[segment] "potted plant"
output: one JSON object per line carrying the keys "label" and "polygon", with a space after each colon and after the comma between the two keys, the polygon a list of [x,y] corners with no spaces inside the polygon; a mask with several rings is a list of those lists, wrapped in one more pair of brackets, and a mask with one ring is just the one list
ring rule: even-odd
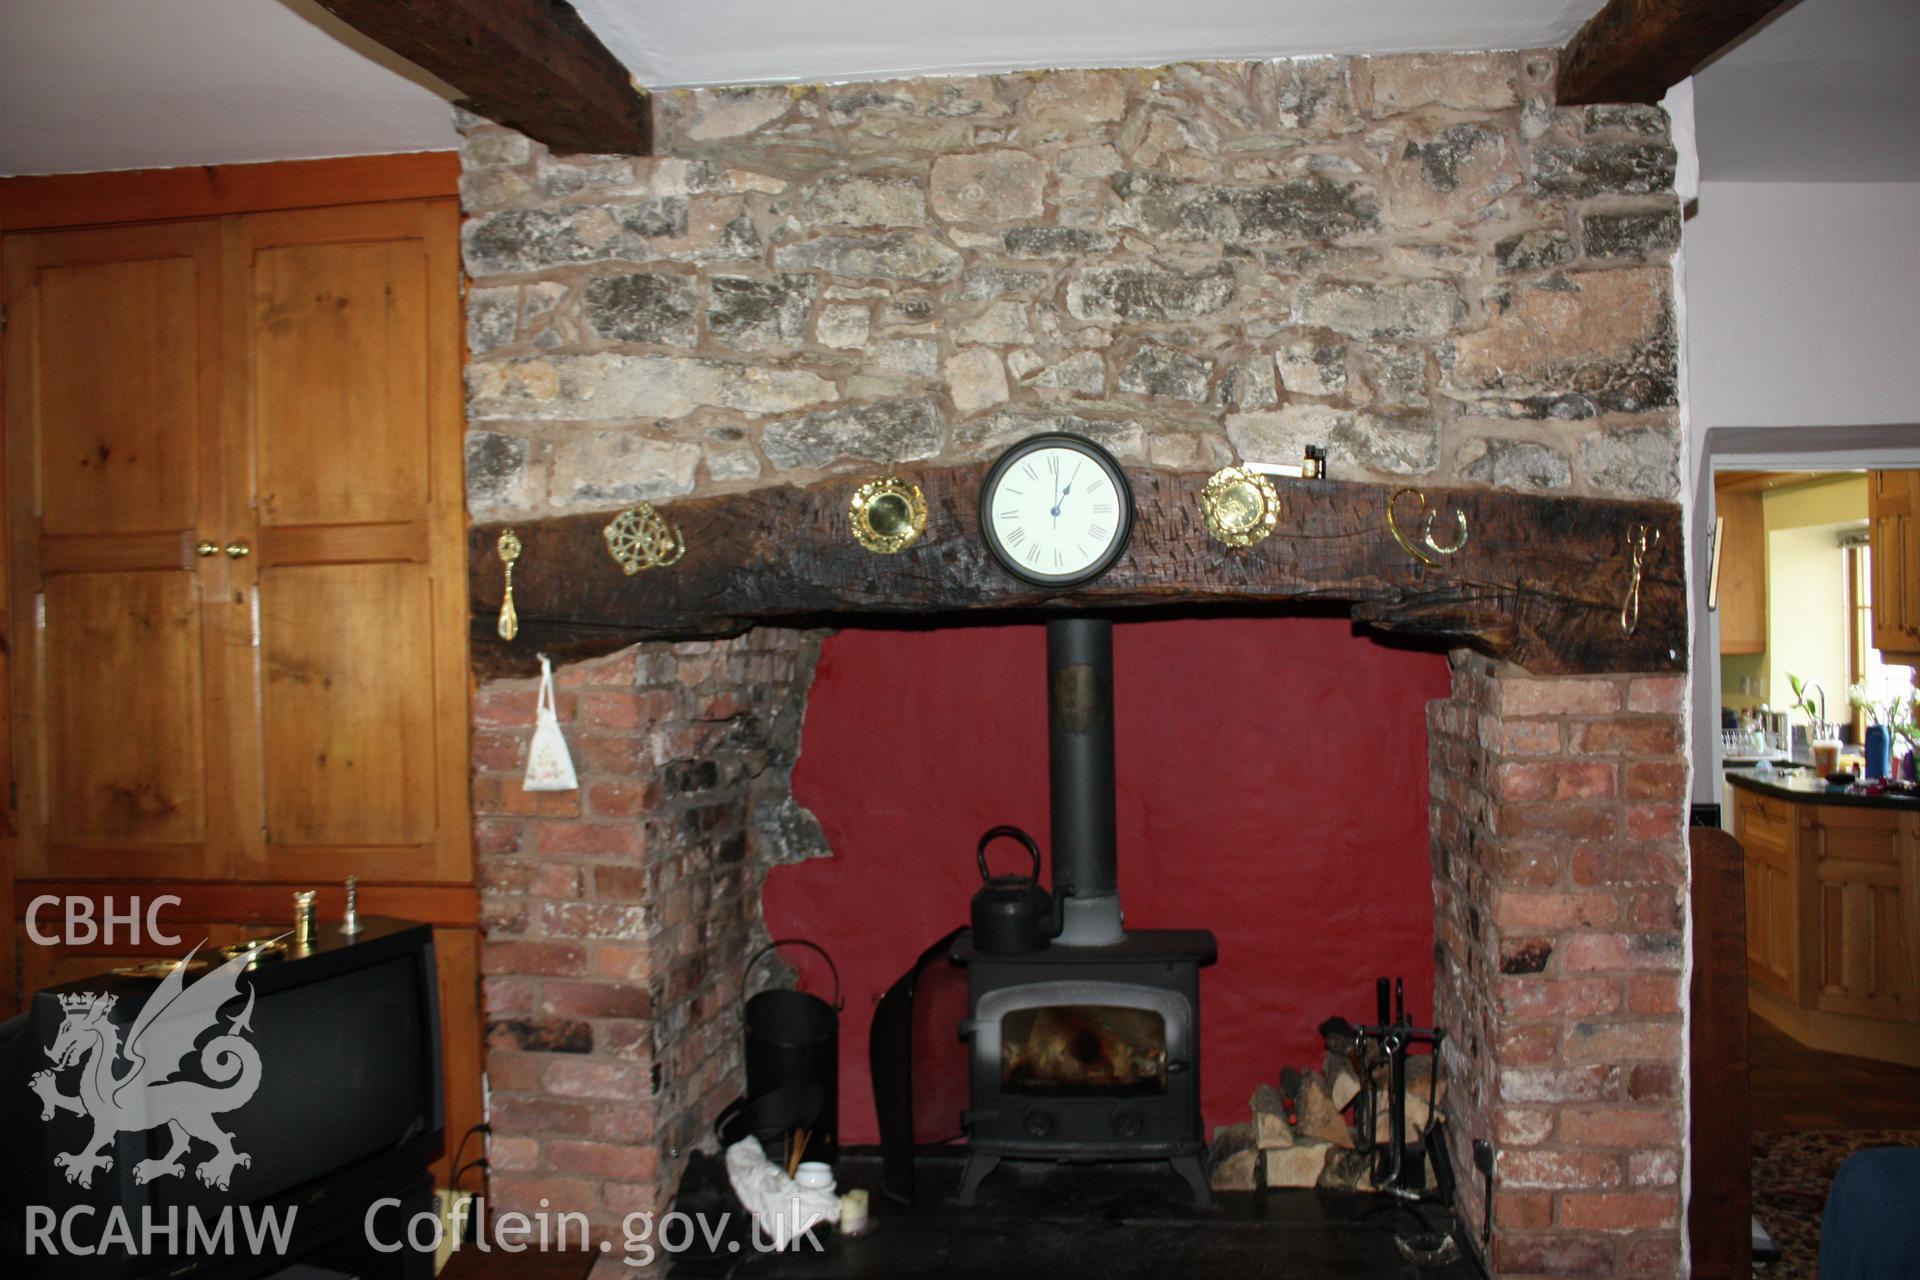
{"label": "potted plant", "polygon": [[[1836,727],[1828,722],[1826,712],[1826,696],[1823,688],[1817,683],[1810,683],[1789,672],[1787,678],[1793,698],[1792,709],[1802,712],[1809,721],[1810,742],[1815,770],[1824,777],[1837,771],[1841,745]],[[1816,706],[1812,695],[1818,693],[1820,703]]]}

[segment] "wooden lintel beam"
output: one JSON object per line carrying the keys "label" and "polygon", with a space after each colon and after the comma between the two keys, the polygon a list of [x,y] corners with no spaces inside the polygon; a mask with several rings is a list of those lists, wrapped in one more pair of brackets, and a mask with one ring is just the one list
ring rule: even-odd
{"label": "wooden lintel beam", "polygon": [[[1372,627],[1440,638],[1513,660],[1537,674],[1684,670],[1687,642],[1679,507],[1670,503],[1541,496],[1480,489],[1426,491],[1437,543],[1452,546],[1462,521],[1469,535],[1457,553],[1416,559],[1396,542],[1386,516],[1390,505],[1416,545],[1427,529],[1417,498],[1393,485],[1333,481],[1280,480],[1283,511],[1275,534],[1244,551],[1226,547],[1207,535],[1199,502],[1206,475],[1132,470],[1137,516],[1128,550],[1105,576],[1070,596],[1057,596],[1014,580],[989,559],[976,515],[984,465],[902,471],[923,489],[929,512],[927,532],[910,549],[888,557],[867,552],[851,536],[846,505],[858,478],[676,501],[659,509],[684,539],[684,557],[672,566],[627,576],[607,553],[605,513],[513,522],[522,547],[513,577],[520,634],[509,644],[496,635],[503,573],[495,548],[503,526],[475,526],[469,534],[469,591],[474,610],[474,665],[481,678],[529,674],[540,651],[558,660],[605,653],[645,639],[688,639],[736,634],[754,625],[831,626],[889,617],[954,622],[1068,606],[1109,610],[1341,604]],[[1633,551],[1646,538],[1637,579]]]}
{"label": "wooden lintel beam", "polygon": [[1609,0],[1570,41],[1561,55],[1558,100],[1562,105],[1659,102],[1670,87],[1685,78],[1736,39],[1794,0]]}
{"label": "wooden lintel beam", "polygon": [[514,128],[560,153],[647,154],[651,146],[651,114],[648,96],[636,88],[629,73],[564,0],[321,0],[323,7],[363,34],[457,88],[467,109]]}

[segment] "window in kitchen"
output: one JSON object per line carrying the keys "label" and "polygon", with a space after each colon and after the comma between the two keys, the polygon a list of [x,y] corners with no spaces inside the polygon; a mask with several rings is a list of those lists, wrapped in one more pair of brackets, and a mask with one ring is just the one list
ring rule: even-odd
{"label": "window in kitchen", "polygon": [[[1900,702],[1911,708],[1915,693],[1913,667],[1883,663],[1880,652],[1872,646],[1870,551],[1864,528],[1843,547],[1849,623],[1849,682],[1880,710],[1883,720],[1889,707]],[[1857,707],[1853,711],[1852,742],[1863,741],[1868,716]]]}

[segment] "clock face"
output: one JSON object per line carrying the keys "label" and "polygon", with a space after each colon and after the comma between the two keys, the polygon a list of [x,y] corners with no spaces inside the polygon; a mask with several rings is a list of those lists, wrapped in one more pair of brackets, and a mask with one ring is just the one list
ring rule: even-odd
{"label": "clock face", "polygon": [[1092,580],[1109,568],[1125,548],[1133,516],[1131,494],[1124,474],[1112,456],[1095,443],[1063,432],[1035,437],[1014,446],[989,470],[981,494],[981,523],[988,547],[1002,566],[1019,578],[1041,585],[1069,586]]}

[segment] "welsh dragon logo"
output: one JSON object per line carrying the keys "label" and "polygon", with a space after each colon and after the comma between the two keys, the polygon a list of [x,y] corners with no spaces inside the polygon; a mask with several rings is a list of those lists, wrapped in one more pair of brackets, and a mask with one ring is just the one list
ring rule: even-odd
{"label": "welsh dragon logo", "polygon": [[[227,1190],[235,1167],[251,1165],[251,1157],[234,1149],[231,1136],[215,1123],[216,1114],[235,1110],[251,1099],[259,1086],[261,1066],[257,1049],[243,1037],[249,1033],[254,994],[249,987],[245,1009],[229,1017],[227,1029],[208,1040],[198,1053],[199,1070],[212,1084],[175,1078],[205,1032],[218,1027],[220,1008],[240,995],[239,978],[251,957],[244,952],[188,987],[182,975],[193,953],[174,965],[148,1000],[121,1042],[121,1030],[109,1021],[116,996],[85,993],[59,996],[66,1016],[47,1055],[55,1067],[34,1073],[28,1085],[41,1099],[43,1121],[67,1111],[92,1120],[92,1136],[76,1152],[56,1154],[54,1162],[70,1181],[89,1188],[95,1170],[111,1170],[115,1135],[168,1126],[173,1143],[166,1155],[141,1161],[133,1167],[136,1184],[183,1174],[194,1138],[214,1148],[194,1171],[203,1184]],[[80,1064],[79,1092],[72,1096],[59,1093],[55,1074]]]}

